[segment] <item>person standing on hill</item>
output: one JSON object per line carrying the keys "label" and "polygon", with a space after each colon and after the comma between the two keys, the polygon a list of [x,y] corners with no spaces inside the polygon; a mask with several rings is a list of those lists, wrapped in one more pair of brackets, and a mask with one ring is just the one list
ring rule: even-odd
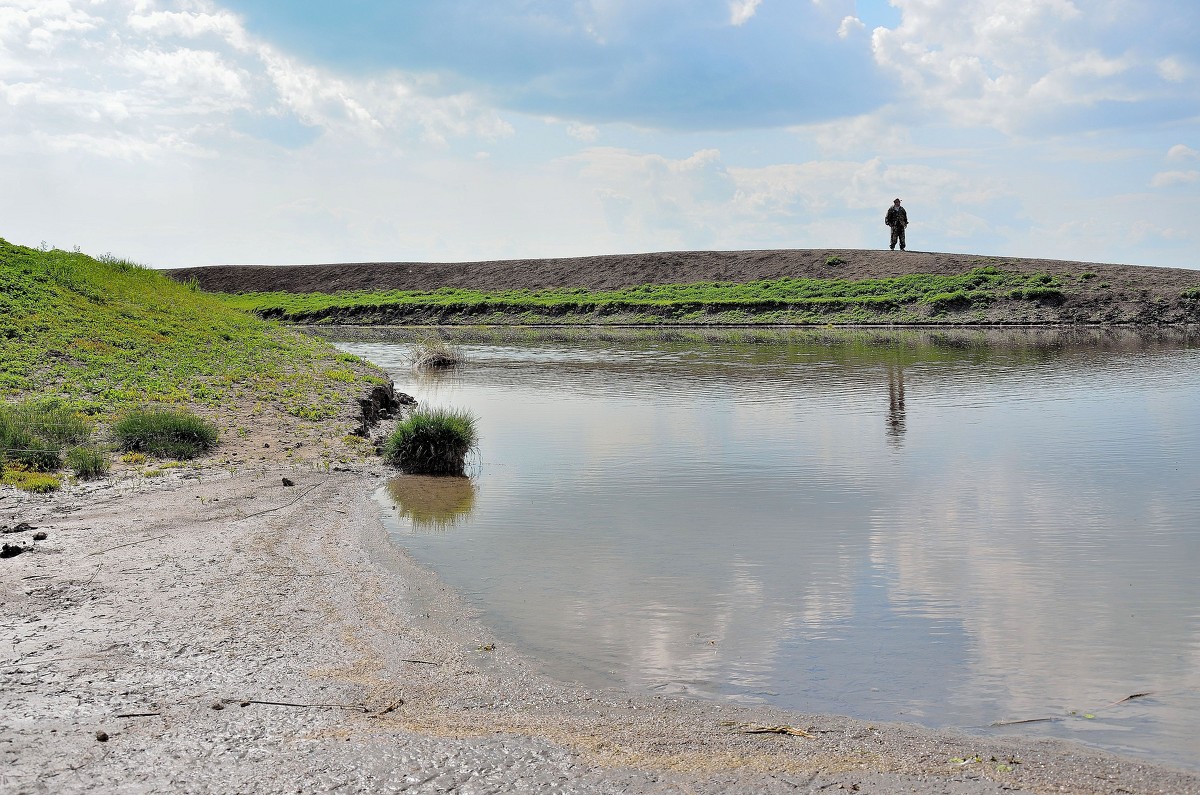
{"label": "person standing on hill", "polygon": [[906,250],[905,231],[908,221],[906,210],[901,205],[901,199],[897,197],[887,212],[884,223],[891,228],[890,249],[895,250],[898,241],[901,251]]}

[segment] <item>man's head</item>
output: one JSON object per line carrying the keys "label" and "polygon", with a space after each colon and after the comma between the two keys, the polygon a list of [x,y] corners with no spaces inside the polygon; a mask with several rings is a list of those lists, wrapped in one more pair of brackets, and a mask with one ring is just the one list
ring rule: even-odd
{"label": "man's head", "polygon": [[900,198],[896,198],[895,200],[894,198],[894,205],[898,206],[902,203]]}

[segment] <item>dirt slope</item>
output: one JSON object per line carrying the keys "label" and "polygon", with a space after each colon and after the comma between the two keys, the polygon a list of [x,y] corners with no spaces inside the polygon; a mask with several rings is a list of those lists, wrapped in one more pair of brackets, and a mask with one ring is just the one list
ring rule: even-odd
{"label": "dirt slope", "polygon": [[289,293],[402,290],[430,291],[445,287],[493,291],[520,288],[575,287],[612,290],[639,285],[725,281],[746,282],[783,276],[855,280],[915,274],[956,275],[984,266],[1025,274],[1047,274],[1055,278],[1053,296],[1023,300],[966,300],[947,306],[907,305],[890,308],[823,305],[819,312],[812,307],[792,307],[781,313],[766,309],[690,317],[691,307],[642,308],[632,313],[614,310],[536,317],[497,308],[485,317],[456,309],[364,305],[293,312],[265,306],[262,316],[309,324],[401,325],[586,323],[599,324],[688,323],[878,324],[995,325],[1186,325],[1200,323],[1200,270],[1193,270],[957,254],[863,250],[768,250],[723,252],[679,252],[466,263],[368,263],[296,266],[224,266],[171,271],[174,278],[196,281],[203,290],[226,293],[284,292]]}
{"label": "dirt slope", "polygon": [[[219,266],[177,269],[167,273],[182,281],[195,280],[205,291],[231,293],[277,291],[303,293],[360,290],[433,290],[444,286],[488,290],[553,287],[619,288],[638,285],[722,281],[746,282],[780,276],[855,279],[888,277],[914,273],[953,274],[988,265],[1019,272],[1077,275],[1089,271],[1114,288],[1148,289],[1153,296],[1176,298],[1182,290],[1200,286],[1200,271],[1195,270],[911,251],[810,249],[792,250],[668,252],[552,259],[504,260],[464,263],[429,263],[389,262],[284,266]],[[826,265],[831,257],[843,260],[842,265]]]}

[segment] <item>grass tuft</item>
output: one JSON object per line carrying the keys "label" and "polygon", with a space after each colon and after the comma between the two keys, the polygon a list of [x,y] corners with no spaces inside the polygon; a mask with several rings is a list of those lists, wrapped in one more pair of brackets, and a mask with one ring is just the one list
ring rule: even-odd
{"label": "grass tuft", "polygon": [[47,493],[55,491],[61,487],[61,481],[55,476],[42,472],[31,471],[15,467],[5,469],[0,477],[0,483],[25,491],[33,493]]}
{"label": "grass tuft", "polygon": [[385,444],[383,453],[385,460],[407,473],[414,474],[460,476],[464,474],[466,456],[477,444],[476,419],[469,411],[444,408],[429,408],[417,410],[400,423]]}
{"label": "grass tuft", "polygon": [[139,410],[130,413],[114,424],[113,431],[123,450],[148,453],[161,457],[181,459],[190,459],[213,448],[217,444],[218,432],[216,427],[202,418],[185,411],[158,410],[146,411]]}
{"label": "grass tuft", "polygon": [[61,466],[63,447],[86,441],[92,430],[91,423],[62,401],[52,399],[27,401],[16,404],[0,404],[0,464],[13,463],[27,470],[41,472],[54,471]]}
{"label": "grass tuft", "polygon": [[460,363],[461,356],[457,348],[444,340],[436,336],[424,336],[411,345],[408,353],[413,369],[419,370],[434,369],[443,369],[453,367]]}
{"label": "grass tuft", "polygon": [[1023,297],[1027,300],[1038,301],[1055,304],[1061,303],[1065,300],[1065,296],[1063,292],[1055,287],[1045,286],[1038,286],[1028,288],[1023,291]]}
{"label": "grass tuft", "polygon": [[72,468],[80,479],[89,480],[102,477],[110,471],[110,464],[107,454],[100,450],[89,447],[76,447],[69,451],[66,458],[66,464]]}

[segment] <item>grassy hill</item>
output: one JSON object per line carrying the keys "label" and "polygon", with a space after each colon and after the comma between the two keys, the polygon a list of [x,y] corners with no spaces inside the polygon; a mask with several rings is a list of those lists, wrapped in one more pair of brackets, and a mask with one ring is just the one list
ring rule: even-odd
{"label": "grassy hill", "polygon": [[17,403],[50,405],[103,430],[122,414],[142,406],[184,407],[209,419],[224,432],[248,437],[257,417],[280,414],[301,422],[331,420],[347,414],[355,399],[383,380],[381,373],[352,356],[339,353],[327,344],[265,321],[152,270],[112,257],[94,258],[81,253],[23,247],[0,239],[0,399],[10,408]]}
{"label": "grassy hill", "polygon": [[916,325],[1181,324],[1200,322],[1200,270],[909,251],[847,250],[772,250],[766,251],[678,252],[465,263],[359,263],[295,266],[223,266],[177,270],[170,275],[210,292],[228,294],[230,304],[269,318],[307,324],[529,324],[712,324],[912,324]]}

